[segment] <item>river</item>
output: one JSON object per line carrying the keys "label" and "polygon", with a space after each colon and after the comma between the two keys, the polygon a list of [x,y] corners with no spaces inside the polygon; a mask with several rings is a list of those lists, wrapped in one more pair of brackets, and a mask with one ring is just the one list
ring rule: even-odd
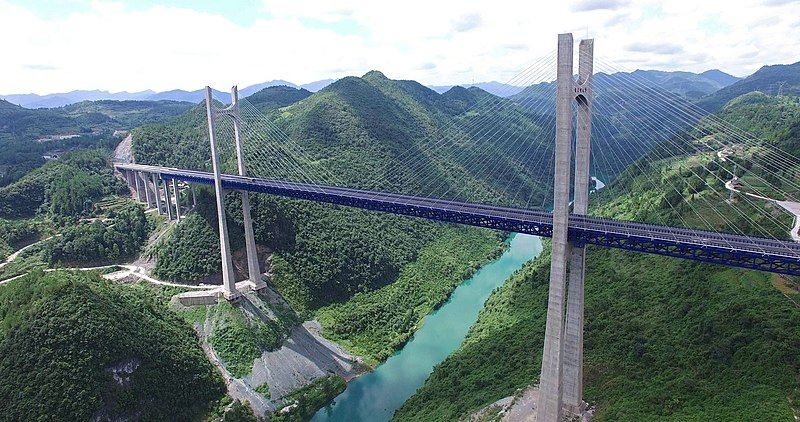
{"label": "river", "polygon": [[356,422],[361,421],[389,421],[393,414],[426,380],[436,364],[440,363],[462,343],[468,330],[475,322],[486,300],[494,289],[502,285],[510,275],[543,250],[539,237],[518,234],[511,238],[507,250],[497,259],[484,266],[456,289],[446,303],[425,318],[423,325],[405,346],[373,371],[350,382],[346,390],[329,405],[318,411],[312,421]]}

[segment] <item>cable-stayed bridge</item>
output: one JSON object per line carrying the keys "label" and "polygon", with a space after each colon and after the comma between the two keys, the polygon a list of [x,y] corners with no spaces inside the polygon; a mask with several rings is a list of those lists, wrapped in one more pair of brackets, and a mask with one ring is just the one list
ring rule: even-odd
{"label": "cable-stayed bridge", "polygon": [[[798,203],[800,159],[756,138],[632,73],[623,73],[599,59],[608,72],[595,74],[594,40],[580,41],[577,80],[573,71],[573,42],[571,34],[561,34],[556,55],[545,57],[509,81],[528,88],[512,101],[462,91],[433,99],[418,95],[402,116],[413,120],[426,107],[442,118],[442,125],[421,117],[413,124],[427,128],[424,134],[395,137],[395,144],[378,146],[326,138],[323,147],[289,135],[278,125],[247,100],[240,100],[234,86],[230,106],[214,104],[208,88],[206,111],[210,165],[192,169],[174,168],[164,163],[116,164],[138,197],[171,217],[181,218],[181,191],[196,184],[214,186],[218,214],[224,295],[232,301],[239,297],[233,273],[224,199],[225,191],[240,191],[248,264],[248,280],[254,289],[263,289],[250,214],[249,191],[552,238],[548,312],[537,413],[539,422],[561,420],[563,410],[579,415],[583,410],[583,295],[585,246],[590,244],[791,275],[800,275],[800,246],[774,230],[783,226],[782,216],[755,199],[764,195],[734,195],[725,188],[735,179],[737,189],[778,196],[786,203]],[[623,221],[589,214],[590,191],[624,212],[639,201],[638,195],[658,195],[658,200],[641,198],[651,209],[636,210],[644,221]],[[420,92],[417,86],[375,81],[384,96]],[[361,161],[360,150],[388,157],[386,166],[376,169]],[[590,174],[603,176],[609,184],[600,192],[590,188]],[[388,123],[382,130],[391,138],[399,131]],[[330,108],[315,110],[322,120]],[[352,89],[361,89],[360,82],[349,81]],[[322,129],[308,136],[327,137]],[[388,117],[395,108],[378,109]],[[626,197],[628,204],[613,201]]]}
{"label": "cable-stayed bridge", "polygon": [[[569,238],[574,242],[664,255],[712,263],[792,275],[800,275],[800,244],[792,242],[691,229],[680,228],[586,216],[575,216],[570,218]],[[546,237],[552,237],[553,214],[547,212],[483,204],[470,203],[334,186],[316,185],[226,174],[221,175],[223,190],[256,192],[428,219]],[[157,174],[159,179],[214,186],[214,173],[155,166],[131,164],[116,164],[117,169],[123,172]]]}

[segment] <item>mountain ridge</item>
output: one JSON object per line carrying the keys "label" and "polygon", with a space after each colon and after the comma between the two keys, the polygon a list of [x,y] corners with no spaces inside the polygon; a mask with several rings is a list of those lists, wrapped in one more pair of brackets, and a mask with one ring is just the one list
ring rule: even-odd
{"label": "mountain ridge", "polygon": [[720,110],[727,102],[741,95],[751,92],[757,91],[772,95],[778,95],[789,94],[800,95],[800,62],[789,64],[765,65],[751,75],[699,100],[697,104],[708,111],[713,112]]}
{"label": "mountain ridge", "polygon": [[[112,100],[165,100],[199,102],[205,99],[205,90],[201,89],[190,91],[178,89],[157,92],[152,90],[130,92],[126,91],[115,92],[96,90],[75,90],[67,92],[44,94],[14,94],[0,95],[1,98],[26,108],[50,108],[59,107],[83,101]],[[632,74],[645,75],[649,80],[652,75],[661,75],[662,79],[669,76],[686,79],[701,79],[708,85],[717,89],[730,85],[740,79],[717,69],[712,69],[701,73],[679,71],[635,70]],[[467,88],[476,87],[497,96],[507,98],[521,93],[527,87],[493,81],[475,83],[442,85],[425,85],[440,95],[455,86]],[[338,80],[327,78],[299,85],[281,78],[247,86],[239,90],[241,98],[247,97],[267,87],[276,86],[286,86],[316,92]],[[229,93],[213,89],[213,98],[224,103],[229,102]],[[711,94],[706,87],[702,94]]]}
{"label": "mountain ridge", "polygon": [[[132,100],[149,101],[169,100],[174,101],[184,101],[197,103],[205,99],[205,89],[201,89],[190,91],[179,89],[158,92],[150,90],[131,92],[126,91],[114,92],[102,90],[75,90],[67,92],[44,94],[16,94],[0,95],[1,99],[28,109],[61,107],[84,101],[96,101],[105,100],[128,101]],[[265,88],[275,86],[285,86],[305,89],[311,92],[315,92],[335,81],[334,79],[324,79],[299,85],[282,79],[278,79],[247,86],[239,90],[241,98],[247,97]],[[212,88],[213,98],[224,103],[230,102],[230,94]]]}

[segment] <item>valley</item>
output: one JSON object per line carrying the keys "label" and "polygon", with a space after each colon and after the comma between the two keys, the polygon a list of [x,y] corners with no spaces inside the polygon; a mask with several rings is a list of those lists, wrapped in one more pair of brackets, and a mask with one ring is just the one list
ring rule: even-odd
{"label": "valley", "polygon": [[[112,168],[111,155],[140,163],[209,171],[205,104],[143,101],[91,101],[55,109],[29,110],[3,103],[3,151],[16,151],[19,171],[0,187],[0,259],[14,258],[0,267],[0,400],[8,404],[0,420],[17,420],[31,414],[44,418],[92,419],[247,420],[463,420],[502,398],[517,396],[538,382],[546,313],[550,244],[537,238],[261,194],[250,197],[265,293],[248,292],[241,302],[186,307],[172,296],[220,284],[219,237],[213,190],[197,186],[195,207],[178,222],[146,210]],[[586,261],[586,397],[597,420],[787,420],[798,410],[800,325],[797,278],[589,246]],[[373,70],[361,77],[344,77],[315,92],[282,86],[264,88],[246,97],[254,107],[346,185],[434,195],[448,190],[484,203],[547,203],[553,194],[551,175],[538,176],[534,164],[553,155],[552,146],[544,145],[521,156],[511,143],[486,145],[493,157],[480,166],[454,146],[426,149],[442,132],[477,146],[482,118],[496,117],[513,128],[507,136],[547,135],[541,122],[553,119],[519,103],[545,92],[524,90],[505,100],[477,88],[453,88],[439,94],[414,81],[394,80]],[[590,201],[590,215],[629,220],[657,219],[676,224],[697,218],[722,231],[727,220],[715,217],[728,192],[724,185],[693,191],[686,170],[716,163],[713,152],[662,154],[657,144],[640,153],[618,144],[606,153],[625,157],[600,177]],[[702,104],[718,104],[708,98],[746,91],[719,106],[717,116],[787,151],[800,155],[800,108],[797,96],[750,92],[761,80],[794,71],[792,65],[737,80],[715,74],[650,73],[648,77],[678,88],[672,93]],[[224,202],[239,280],[246,276],[241,196],[232,192]],[[34,137],[85,129],[91,134],[62,140],[65,152],[58,160],[41,163],[37,146],[26,152]],[[777,238],[787,238],[792,216],[761,217],[752,203],[754,217],[737,227],[746,233],[762,228]],[[687,189],[663,193],[650,180],[669,180]],[[752,165],[741,177],[754,183],[768,174]],[[757,150],[733,159],[742,165],[759,158]],[[253,175],[267,178],[280,170],[253,168]],[[485,168],[513,168],[500,180]],[[406,160],[429,164],[423,168],[399,168]],[[223,155],[223,167],[233,170],[236,156]],[[111,130],[130,130],[129,138],[114,138]],[[605,85],[613,87],[625,76],[610,76]],[[646,117],[638,123],[654,128],[656,118]],[[188,189],[181,192],[183,205],[192,203]],[[503,416],[484,410],[482,421]],[[775,174],[792,179],[793,168]],[[113,266],[85,272],[68,269]]]}

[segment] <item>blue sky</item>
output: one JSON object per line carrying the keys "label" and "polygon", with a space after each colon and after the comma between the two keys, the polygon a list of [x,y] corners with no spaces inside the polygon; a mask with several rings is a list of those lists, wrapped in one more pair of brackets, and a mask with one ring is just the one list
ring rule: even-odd
{"label": "blue sky", "polygon": [[800,61],[800,2],[789,0],[742,0],[718,1],[676,0],[575,0],[556,2],[492,2],[469,0],[449,3],[417,0],[386,2],[354,0],[233,1],[181,0],[165,2],[150,0],[127,1],[87,0],[0,0],[0,38],[13,41],[4,44],[4,58],[0,63],[0,93],[59,92],[75,89],[134,90],[196,89],[207,84],[225,87],[235,83],[242,86],[279,78],[297,83],[362,74],[375,68],[394,78],[414,79],[427,84],[446,84],[493,80],[506,81],[554,48],[556,33],[574,32],[577,38],[587,35],[596,39],[596,54],[619,69],[649,69],[703,71],[715,67],[740,76],[749,74],[762,65]]}

